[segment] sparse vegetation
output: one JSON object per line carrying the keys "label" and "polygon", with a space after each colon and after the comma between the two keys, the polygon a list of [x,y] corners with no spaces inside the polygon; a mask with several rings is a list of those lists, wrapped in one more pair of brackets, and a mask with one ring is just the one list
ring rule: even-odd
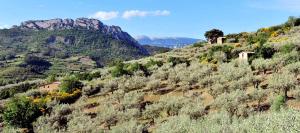
{"label": "sparse vegetation", "polygon": [[[0,110],[3,117],[0,117],[5,122],[3,132],[15,132],[21,128],[26,128],[35,132],[117,132],[137,133],[142,132],[246,132],[298,132],[300,119],[299,110],[299,91],[300,59],[298,47],[299,43],[284,42],[280,44],[273,44],[272,39],[282,36],[297,34],[292,30],[297,30],[298,20],[291,19],[285,24],[274,27],[260,29],[255,33],[243,33],[227,35],[227,37],[234,38],[234,43],[228,42],[222,45],[209,45],[202,43],[180,49],[176,49],[169,52],[155,55],[151,57],[138,60],[126,61],[115,60],[110,66],[91,71],[75,71],[69,74],[57,74],[45,77],[45,81],[14,84],[6,86],[0,89],[0,96],[4,107]],[[246,61],[239,60],[238,54],[242,51],[251,51],[256,52]],[[59,86],[50,88],[54,81]],[[50,87],[44,88],[48,83]],[[219,31],[218,36],[222,36]],[[75,58],[74,62],[80,58]]]}

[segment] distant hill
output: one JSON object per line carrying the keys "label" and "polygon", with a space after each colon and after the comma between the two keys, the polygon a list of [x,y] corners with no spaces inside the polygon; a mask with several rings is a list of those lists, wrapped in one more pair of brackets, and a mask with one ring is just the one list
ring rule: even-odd
{"label": "distant hill", "polygon": [[150,55],[138,42],[127,33],[117,26],[110,26],[104,25],[101,21],[94,19],[80,18],[75,20],[69,19],[36,20],[32,20],[24,22],[19,26],[14,26],[13,28],[0,30],[0,46],[1,48],[0,53],[9,51],[14,52],[17,54],[30,53],[38,53],[52,57],[61,57],[79,55],[89,56],[100,65],[104,65],[115,58],[121,58],[125,60],[138,58]]}
{"label": "distant hill", "polygon": [[144,45],[148,45],[164,47],[173,48],[181,48],[187,45],[192,44],[198,42],[203,40],[191,38],[179,37],[160,37],[162,38],[157,37],[153,38],[146,36],[138,36],[134,38],[141,44]]}
{"label": "distant hill", "polygon": [[[109,26],[104,24],[100,21],[95,19],[79,18],[75,20],[71,19],[32,20],[26,21],[17,26],[7,29],[0,29],[0,86],[5,84],[14,83],[30,79],[41,78],[53,74],[61,74],[71,72],[84,72],[95,68],[96,67],[102,67],[117,59],[126,60],[136,59],[148,56],[151,54],[132,37],[117,26]],[[35,65],[26,64],[26,57],[32,57],[38,61],[34,64],[40,64],[43,66]],[[50,64],[46,66],[39,62],[49,62]]]}

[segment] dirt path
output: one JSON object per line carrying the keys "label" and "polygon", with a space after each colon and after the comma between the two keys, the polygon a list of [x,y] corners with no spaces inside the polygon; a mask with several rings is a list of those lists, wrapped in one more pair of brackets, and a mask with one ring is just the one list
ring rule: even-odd
{"label": "dirt path", "polygon": [[61,82],[53,82],[53,83],[41,86],[40,89],[42,91],[49,91],[47,92],[58,90],[59,88],[59,84],[60,86]]}

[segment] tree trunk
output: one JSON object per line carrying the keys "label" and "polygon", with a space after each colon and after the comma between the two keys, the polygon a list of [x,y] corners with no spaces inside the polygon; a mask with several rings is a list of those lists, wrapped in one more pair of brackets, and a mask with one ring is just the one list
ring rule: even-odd
{"label": "tree trunk", "polygon": [[284,89],[285,102],[288,98],[288,94],[286,93],[288,93],[288,89]]}

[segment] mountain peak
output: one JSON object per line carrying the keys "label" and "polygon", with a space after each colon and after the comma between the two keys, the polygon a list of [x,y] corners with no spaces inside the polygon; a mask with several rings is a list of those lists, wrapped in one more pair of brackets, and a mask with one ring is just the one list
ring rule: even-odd
{"label": "mountain peak", "polygon": [[100,20],[87,18],[78,18],[74,20],[72,19],[67,19],[55,18],[57,19],[41,20],[31,20],[23,22],[22,22],[20,26],[17,26],[17,28],[28,30],[58,30],[77,29],[82,29],[98,31],[111,36],[116,39],[125,41],[135,45],[138,46],[138,42],[133,38],[126,32],[122,31],[122,29],[118,26],[110,26],[103,24]]}
{"label": "mountain peak", "polygon": [[102,22],[96,19],[83,18],[79,18],[75,20],[71,19],[67,19],[55,18],[57,19],[43,20],[32,20],[26,21],[21,23],[20,28],[25,29],[41,30],[44,29],[51,30],[68,29],[79,28],[88,29],[99,30],[106,27]]}

